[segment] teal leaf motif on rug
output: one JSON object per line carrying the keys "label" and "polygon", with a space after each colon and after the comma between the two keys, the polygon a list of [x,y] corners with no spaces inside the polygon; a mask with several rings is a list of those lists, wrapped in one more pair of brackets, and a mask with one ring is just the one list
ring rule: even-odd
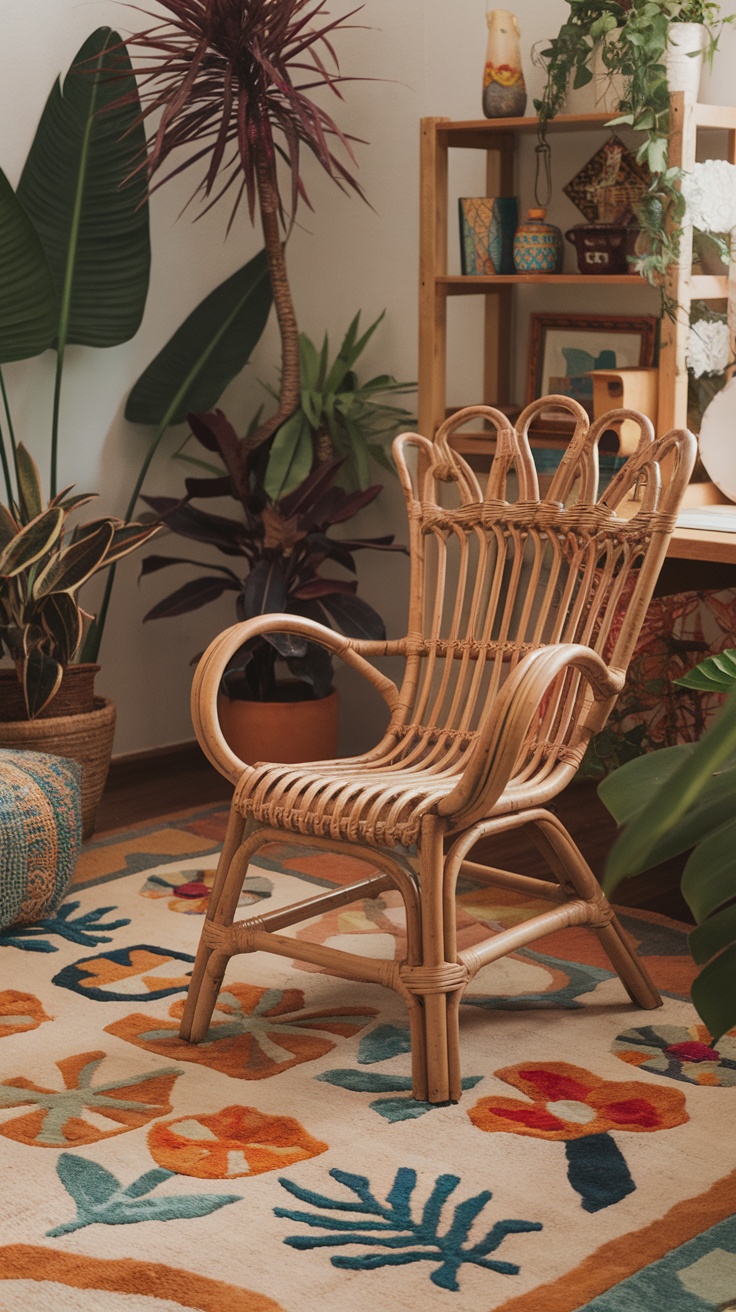
{"label": "teal leaf motif on rug", "polygon": [[[381,1093],[411,1093],[412,1081],[411,1076],[399,1074],[372,1073],[350,1069],[336,1069],[319,1074],[316,1079],[356,1092]],[[409,1028],[385,1024],[379,1025],[361,1039],[357,1061],[363,1065],[371,1065],[411,1052]],[[381,1097],[370,1103],[369,1107],[390,1122],[416,1119],[442,1105],[413,1099],[409,1097]],[[463,1077],[462,1088],[466,1090],[475,1087],[483,1076]]]}
{"label": "teal leaf motif on rug", "polygon": [[358,1060],[359,1064],[372,1064],[411,1052],[411,1041],[409,1027],[401,1027],[388,1024],[381,1024],[374,1029],[362,1039],[359,1047]]}
{"label": "teal leaf motif on rug", "polygon": [[345,1270],[364,1271],[425,1261],[436,1262],[437,1268],[429,1274],[431,1281],[440,1288],[459,1291],[457,1276],[463,1264],[472,1264],[503,1275],[517,1275],[520,1269],[517,1264],[490,1258],[508,1235],[542,1230],[542,1223],[520,1220],[497,1221],[482,1239],[473,1245],[467,1243],[472,1226],[493,1196],[489,1189],[456,1205],[454,1215],[449,1227],[444,1224],[443,1211],[448,1199],[460,1183],[460,1177],[450,1174],[439,1175],[418,1221],[412,1217],[412,1197],[418,1180],[415,1170],[403,1167],[398,1170],[392,1187],[384,1204],[376,1199],[366,1177],[334,1169],[328,1174],[354,1194],[358,1201],[335,1200],[304,1188],[285,1178],[280,1178],[281,1185],[298,1200],[324,1211],[351,1213],[364,1219],[354,1220],[276,1207],[274,1215],[333,1232],[325,1235],[302,1235],[286,1237],[284,1243],[298,1250],[352,1245],[386,1250],[354,1256],[338,1254],[331,1257],[332,1266]]}
{"label": "teal leaf motif on rug", "polygon": [[[392,1075],[376,1072],[366,1072],[350,1069],[336,1069],[318,1074],[315,1079],[356,1092],[381,1093],[411,1093],[412,1081],[410,1076]],[[410,1096],[381,1098],[372,1101],[369,1106],[386,1120],[393,1122],[417,1118],[439,1107],[448,1105],[414,1099]],[[463,1091],[473,1088],[482,1080],[482,1075],[462,1078]]]}
{"label": "teal leaf motif on rug", "polygon": [[110,932],[131,924],[129,917],[104,923],[104,917],[117,909],[113,906],[96,908],[74,919],[70,918],[80,905],[79,901],[66,903],[51,917],[31,925],[10,926],[0,932],[0,946],[16,947],[26,951],[47,953],[58,951],[58,946],[49,942],[48,938],[54,935],[82,946],[94,946],[112,941]]}
{"label": "teal leaf motif on rug", "polygon": [[57,1226],[47,1232],[47,1237],[58,1237],[95,1224],[115,1225],[154,1220],[163,1221],[203,1217],[227,1205],[241,1200],[241,1195],[211,1194],[146,1197],[160,1184],[173,1177],[175,1173],[162,1168],[151,1169],[124,1188],[113,1173],[96,1162],[68,1153],[61,1153],[57,1165],[59,1179],[76,1204],[77,1214],[74,1220]]}

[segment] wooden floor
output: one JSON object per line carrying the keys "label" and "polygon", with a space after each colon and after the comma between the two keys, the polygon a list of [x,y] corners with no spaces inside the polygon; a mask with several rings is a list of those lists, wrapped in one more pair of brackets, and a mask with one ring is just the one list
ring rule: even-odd
{"label": "wooden floor", "polygon": [[[97,836],[109,830],[127,827],[195,806],[229,802],[233,788],[207,762],[196,743],[113,761],[97,819]],[[551,806],[568,829],[596,874],[600,876],[616,832],[615,824],[597,796],[594,784],[572,784]],[[679,878],[685,858],[678,858],[621,885],[615,899],[619,904],[645,908],[685,921],[693,920],[679,890]],[[479,844],[472,856],[497,866],[544,877],[548,870],[534,849],[516,833],[493,843]]]}

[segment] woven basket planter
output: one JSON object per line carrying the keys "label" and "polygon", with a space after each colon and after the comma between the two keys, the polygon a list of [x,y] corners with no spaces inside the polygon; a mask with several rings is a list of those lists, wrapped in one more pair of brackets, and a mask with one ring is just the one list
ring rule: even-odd
{"label": "woven basket planter", "polygon": [[37,751],[67,758],[77,762],[82,766],[82,827],[84,840],[89,839],[94,831],[96,811],[105,785],[111,757],[115,726],[116,712],[114,702],[96,696],[92,712],[36,719],[0,722],[0,747]]}

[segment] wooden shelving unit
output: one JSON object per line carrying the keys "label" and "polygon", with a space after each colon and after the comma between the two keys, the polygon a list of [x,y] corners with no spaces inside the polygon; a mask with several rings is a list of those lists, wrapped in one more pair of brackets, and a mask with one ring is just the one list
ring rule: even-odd
{"label": "wooden shelving unit", "polygon": [[[468,149],[486,152],[486,195],[517,195],[517,149],[521,137],[538,132],[536,117],[456,122],[445,118],[426,118],[421,121],[420,192],[420,248],[418,430],[431,437],[447,414],[447,298],[479,295],[485,298],[483,346],[483,401],[503,407],[527,399],[511,395],[514,293],[518,287],[540,284],[563,287],[624,286],[637,290],[644,285],[639,275],[523,274],[486,277],[453,275],[448,272],[448,158],[450,149]],[[691,300],[717,301],[729,298],[729,278],[725,276],[692,274],[692,231],[683,232],[681,262],[669,272],[667,292],[680,306],[676,320],[662,320],[658,364],[658,431],[686,425],[688,379],[685,357]],[[682,93],[671,96],[669,163],[689,171],[695,162],[700,130],[714,130],[723,133],[721,156],[736,164],[736,107],[688,103]],[[674,535],[671,554],[692,559],[715,560],[736,565],[736,535],[691,530]],[[559,116],[548,124],[548,133],[607,133],[610,113]]]}
{"label": "wooden shelving unit", "polygon": [[[421,198],[419,344],[419,429],[430,436],[446,413],[447,297],[479,295],[486,297],[484,344],[484,401],[503,406],[521,398],[511,397],[511,370],[513,294],[516,287],[540,284],[570,288],[600,285],[642,287],[639,275],[524,274],[483,277],[448,274],[448,156],[450,149],[472,149],[486,152],[486,195],[514,195],[517,189],[517,148],[520,137],[537,132],[536,117],[474,121],[453,121],[441,118],[424,118],[421,125]],[[681,306],[677,321],[662,321],[659,360],[659,431],[686,424],[687,378],[685,351],[691,299],[718,300],[728,296],[728,278],[709,275],[692,275],[692,233],[683,233],[681,264],[670,272],[668,292]],[[680,93],[671,99],[670,163],[689,170],[695,161],[698,135],[700,129],[721,130],[725,135],[723,156],[736,164],[736,108],[687,103]],[[548,124],[548,133],[605,132],[611,114],[559,116]]]}

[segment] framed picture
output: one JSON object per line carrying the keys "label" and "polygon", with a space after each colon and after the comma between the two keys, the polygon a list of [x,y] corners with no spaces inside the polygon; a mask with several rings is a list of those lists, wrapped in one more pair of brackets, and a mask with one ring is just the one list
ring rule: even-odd
{"label": "framed picture", "polygon": [[572,397],[583,405],[592,416],[593,384],[590,372],[595,369],[614,369],[626,367],[651,367],[654,363],[658,318],[651,316],[532,314],[530,320],[530,337],[527,394],[527,402],[549,394],[560,394]]}

